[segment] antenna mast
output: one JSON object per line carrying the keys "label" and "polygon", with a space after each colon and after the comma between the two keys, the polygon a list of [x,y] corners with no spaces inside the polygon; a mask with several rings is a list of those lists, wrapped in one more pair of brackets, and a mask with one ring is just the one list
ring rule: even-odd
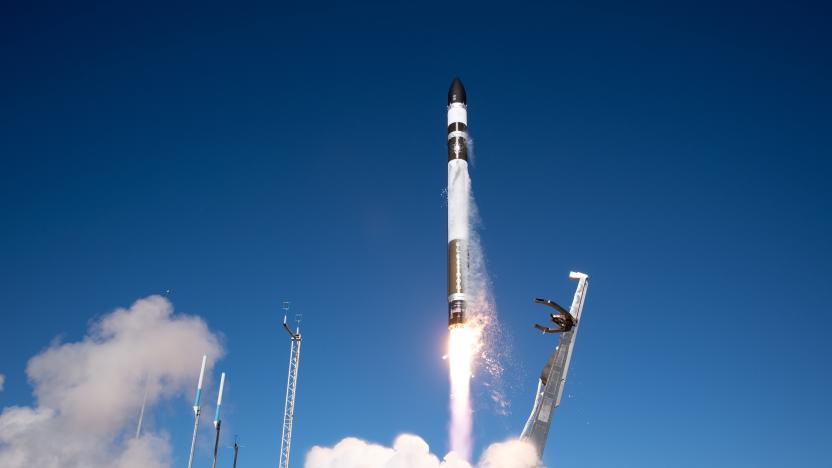
{"label": "antenna mast", "polygon": [[188,461],[188,468],[192,468],[195,451],[195,447],[199,425],[199,419],[201,412],[201,398],[203,381],[207,359],[207,355],[203,355],[197,388],[193,405],[194,417],[194,425]]}
{"label": "antenna mast", "polygon": [[235,434],[235,440],[233,448],[234,449],[233,468],[236,468],[239,448],[240,447],[237,440],[237,436]]}
{"label": "antenna mast", "polygon": [[218,449],[221,426],[221,409],[225,378],[226,374],[223,372],[221,376],[216,409],[214,423],[216,433],[215,438],[215,443],[214,447],[212,468],[216,468],[218,453]]}
{"label": "antenna mast", "polygon": [[294,333],[287,324],[287,318],[290,307],[290,302],[284,301],[282,307],[284,311],[284,316],[283,327],[290,336],[290,352],[285,403],[284,409],[279,468],[288,468],[289,464],[292,432],[294,417],[301,341],[300,325],[301,315],[295,314],[296,325]]}

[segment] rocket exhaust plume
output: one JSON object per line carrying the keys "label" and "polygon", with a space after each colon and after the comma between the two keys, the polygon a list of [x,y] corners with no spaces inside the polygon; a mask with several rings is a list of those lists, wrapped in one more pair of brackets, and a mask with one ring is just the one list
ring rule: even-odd
{"label": "rocket exhaust plume", "polygon": [[465,460],[470,460],[472,449],[472,413],[470,393],[470,385],[474,331],[464,326],[458,326],[450,330],[449,347],[450,387],[450,414],[449,435],[451,451],[455,452],[459,457]]}
{"label": "rocket exhaust plume", "polygon": [[449,348],[450,408],[451,418],[449,428],[450,449],[466,461],[470,459],[472,447],[472,415],[470,393],[471,370],[475,337],[473,329],[466,326],[467,288],[469,259],[468,250],[470,227],[470,181],[468,170],[467,100],[464,87],[459,79],[454,79],[448,93],[447,121],[448,125],[448,190],[448,304]]}

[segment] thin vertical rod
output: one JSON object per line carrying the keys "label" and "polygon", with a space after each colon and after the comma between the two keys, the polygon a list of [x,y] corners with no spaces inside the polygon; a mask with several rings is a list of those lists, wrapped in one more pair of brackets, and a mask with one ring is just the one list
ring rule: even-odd
{"label": "thin vertical rod", "polygon": [[216,468],[217,459],[218,455],[218,446],[220,437],[221,423],[221,409],[224,387],[224,383],[226,374],[223,372],[221,375],[216,409],[215,416],[214,425],[216,430],[215,441],[213,456],[213,461],[212,468]]}
{"label": "thin vertical rod", "polygon": [[218,453],[218,446],[219,442],[221,425],[221,421],[217,421],[216,427],[215,446],[214,444],[213,459],[212,468],[216,468]]}
{"label": "thin vertical rod", "polygon": [[139,438],[141,434],[143,422],[143,418],[145,411],[147,397],[148,391],[147,381],[147,377],[145,377],[144,386],[144,393],[143,400],[139,415],[136,433],[135,438]]}
{"label": "thin vertical rod", "polygon": [[188,468],[192,468],[195,451],[195,445],[197,437],[198,430],[199,424],[199,420],[201,409],[200,407],[197,407],[195,411],[195,415],[193,432],[189,455]]}
{"label": "thin vertical rod", "polygon": [[195,445],[197,437],[200,413],[201,413],[201,397],[203,380],[207,361],[207,356],[203,355],[199,379],[194,401],[193,408],[195,414],[194,425],[188,463],[188,468],[192,468],[195,451]]}

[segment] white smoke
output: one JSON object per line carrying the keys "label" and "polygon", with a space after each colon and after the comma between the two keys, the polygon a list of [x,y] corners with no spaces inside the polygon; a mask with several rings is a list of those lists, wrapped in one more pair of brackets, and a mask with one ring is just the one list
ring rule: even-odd
{"label": "white smoke", "polygon": [[499,326],[496,304],[479,233],[481,223],[466,160],[449,161],[447,190],[448,204],[448,239],[464,240],[467,268],[465,268],[466,320],[464,336],[459,331],[451,332],[449,340],[450,383],[451,387],[449,437],[451,449],[465,459],[471,459],[473,417],[471,393],[471,378],[478,369],[484,370],[484,378],[480,381],[499,415],[506,415],[510,413],[509,401],[505,397],[502,377],[504,370],[503,362],[510,362],[510,349],[505,331]]}
{"label": "white smoke", "polygon": [[474,372],[481,377],[480,381],[494,406],[496,413],[503,416],[510,414],[510,402],[505,396],[504,384],[502,377],[505,371],[504,363],[511,363],[517,361],[512,358],[511,338],[505,328],[500,326],[498,313],[491,280],[487,267],[486,257],[480,234],[482,222],[472,189],[469,194],[469,222],[470,228],[468,253],[469,267],[466,282],[468,298],[468,314],[469,326],[477,332],[474,364]]}
{"label": "white smoke", "polygon": [[1,393],[4,389],[5,379],[5,375],[1,374],[0,375],[0,391]]}
{"label": "white smoke", "polygon": [[478,466],[480,468],[534,468],[538,466],[538,460],[535,448],[530,444],[526,442],[518,440],[510,440],[505,442],[492,444],[485,451]]}
{"label": "white smoke", "polygon": [[170,443],[164,436],[146,428],[140,438],[133,438],[137,416],[146,386],[148,408],[159,400],[192,391],[198,376],[201,356],[206,353],[211,364],[223,353],[219,340],[199,317],[173,314],[172,304],[160,296],[152,296],[135,302],[129,309],[118,309],[94,322],[83,339],[77,342],[52,345],[29,361],[26,372],[34,387],[35,403],[32,407],[7,406],[0,414],[0,465],[4,468],[114,468],[162,468],[171,466]]}
{"label": "white smoke", "polygon": [[[414,435],[405,434],[397,437],[392,448],[370,443],[356,438],[346,438],[330,448],[315,446],[307,453],[304,468],[474,468],[469,463],[451,452],[441,460],[431,452],[427,443],[419,437]],[[480,468],[538,468],[538,463],[536,453],[533,447],[528,443],[516,440],[511,440],[506,442],[493,444],[485,450],[480,461],[476,466]]]}

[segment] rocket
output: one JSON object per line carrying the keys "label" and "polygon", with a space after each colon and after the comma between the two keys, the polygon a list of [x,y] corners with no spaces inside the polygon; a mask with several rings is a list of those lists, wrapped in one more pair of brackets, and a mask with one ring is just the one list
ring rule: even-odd
{"label": "rocket", "polygon": [[448,92],[447,122],[448,168],[448,184],[447,189],[448,207],[448,329],[464,326],[466,318],[466,284],[468,273],[469,209],[470,197],[470,179],[468,173],[468,163],[467,102],[465,89],[461,81],[455,77]]}

